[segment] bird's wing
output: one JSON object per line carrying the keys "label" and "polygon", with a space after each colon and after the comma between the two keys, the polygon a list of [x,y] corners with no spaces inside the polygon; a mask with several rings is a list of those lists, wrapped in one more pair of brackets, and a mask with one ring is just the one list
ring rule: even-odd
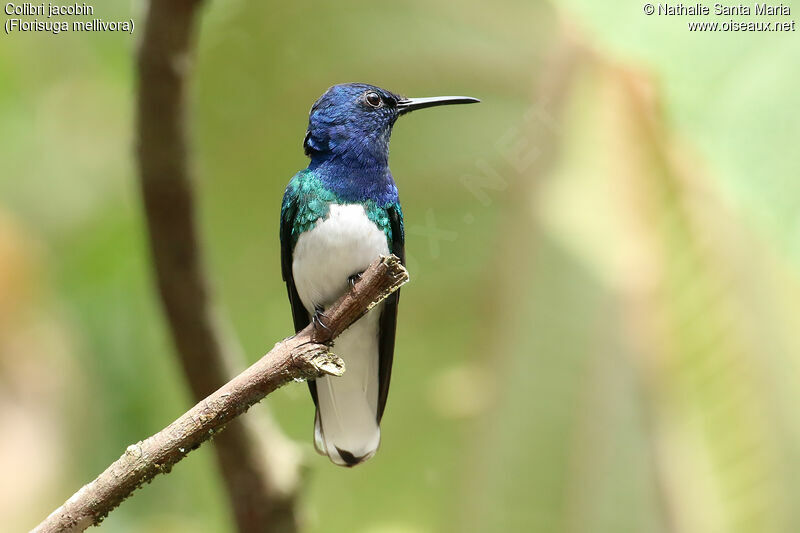
{"label": "bird's wing", "polygon": [[281,250],[281,258],[282,276],[287,286],[287,290],[293,316],[295,331],[298,332],[305,328],[310,322],[309,316],[301,301],[293,279],[292,262],[293,255],[292,236],[291,234],[295,216],[297,212],[297,204],[296,200],[293,196],[287,195],[281,210],[280,234]]}
{"label": "bird's wing", "polygon": [[[399,289],[385,300],[383,309],[380,319],[379,342],[379,382],[377,420],[380,423],[387,399],[390,382],[394,348],[398,305],[399,301]],[[405,266],[403,215],[399,204],[395,204],[387,209],[392,235],[390,251],[400,259]]]}
{"label": "bird's wing", "polygon": [[[292,230],[297,212],[297,197],[288,189],[282,203],[280,227],[281,257],[282,277],[286,284],[288,296],[292,311],[294,327],[296,333],[304,329],[310,322],[310,318],[300,298],[294,281],[292,268],[293,254]],[[313,401],[317,406],[317,393],[315,381],[309,379],[308,384]]]}

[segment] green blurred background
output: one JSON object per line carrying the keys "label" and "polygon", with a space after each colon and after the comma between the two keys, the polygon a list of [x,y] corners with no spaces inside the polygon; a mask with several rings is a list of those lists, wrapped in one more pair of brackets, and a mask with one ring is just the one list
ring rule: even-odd
{"label": "green blurred background", "polygon": [[[202,231],[217,297],[251,362],[293,330],[279,269],[278,220],[281,193],[291,175],[306,164],[301,147],[309,106],[329,85],[361,80],[412,96],[464,94],[482,98],[481,105],[418,112],[398,122],[392,141],[392,167],[404,203],[411,283],[404,289],[392,387],[379,454],[353,471],[337,468],[311,452],[313,406],[303,385],[286,386],[264,402],[308,456],[303,511],[310,532],[414,533],[470,531],[601,532],[792,532],[800,530],[800,409],[800,213],[800,104],[800,43],[796,33],[689,33],[685,18],[644,16],[641,5],[624,2],[443,1],[294,3],[224,0],[208,2],[203,12],[192,95],[192,132]],[[6,531],[28,530],[132,444],[168,424],[191,404],[153,290],[133,156],[134,52],[143,27],[143,2],[96,4],[100,18],[136,20],[136,34],[13,34],[0,37],[0,478],[0,514]],[[122,505],[101,526],[106,531],[225,532],[233,524],[210,447],[205,446]]]}

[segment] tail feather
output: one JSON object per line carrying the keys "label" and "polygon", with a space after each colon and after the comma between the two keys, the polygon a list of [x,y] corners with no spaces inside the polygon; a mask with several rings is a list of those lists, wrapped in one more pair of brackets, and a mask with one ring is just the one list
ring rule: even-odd
{"label": "tail feather", "polygon": [[345,361],[345,374],[340,377],[324,377],[316,380],[317,400],[317,412],[315,418],[314,440],[317,451],[328,456],[334,463],[344,466],[354,466],[373,456],[380,444],[380,430],[377,419],[378,381],[378,318],[381,310],[373,310],[337,338],[333,351]]}

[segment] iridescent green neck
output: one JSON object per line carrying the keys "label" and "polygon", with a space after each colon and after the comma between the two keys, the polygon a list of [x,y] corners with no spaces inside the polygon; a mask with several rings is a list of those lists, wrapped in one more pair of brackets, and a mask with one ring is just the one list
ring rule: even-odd
{"label": "iridescent green neck", "polygon": [[327,218],[331,204],[352,204],[357,203],[363,206],[367,217],[380,229],[386,234],[387,240],[391,250],[392,231],[387,209],[391,207],[400,210],[395,191],[394,198],[387,198],[387,202],[381,203],[373,199],[368,199],[360,201],[350,201],[341,194],[329,188],[315,171],[307,169],[296,174],[290,182],[284,195],[282,210],[283,217],[288,209],[295,209],[291,231],[291,247],[293,248],[301,234],[312,229],[318,220]]}

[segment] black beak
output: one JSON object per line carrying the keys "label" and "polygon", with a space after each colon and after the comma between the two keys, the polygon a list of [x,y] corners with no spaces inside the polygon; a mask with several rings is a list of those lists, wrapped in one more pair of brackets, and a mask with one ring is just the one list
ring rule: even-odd
{"label": "black beak", "polygon": [[477,103],[481,101],[475,98],[462,96],[442,96],[438,97],[410,98],[401,99],[397,102],[397,106],[400,115],[419,109],[444,105]]}

